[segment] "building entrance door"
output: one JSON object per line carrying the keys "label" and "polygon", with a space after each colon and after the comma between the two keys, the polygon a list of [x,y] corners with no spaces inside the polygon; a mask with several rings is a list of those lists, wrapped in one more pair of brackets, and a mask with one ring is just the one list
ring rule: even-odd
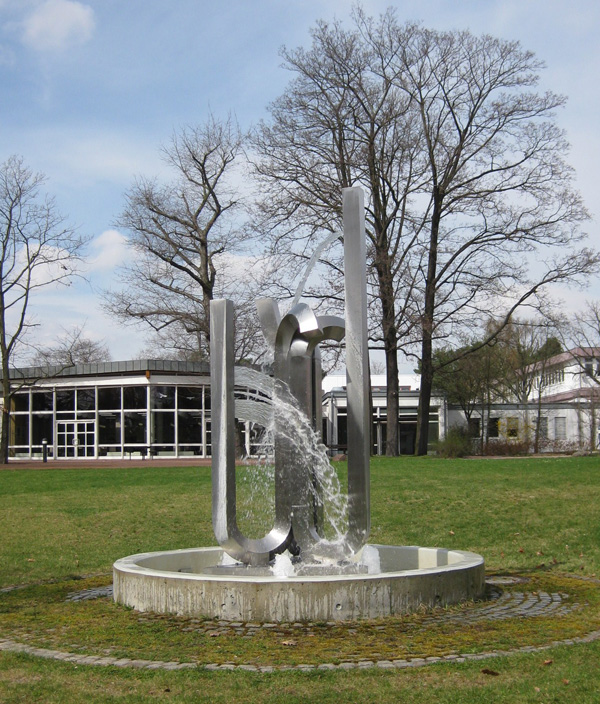
{"label": "building entrance door", "polygon": [[74,458],[95,457],[95,420],[71,420],[67,421],[59,420],[57,423],[57,458]]}

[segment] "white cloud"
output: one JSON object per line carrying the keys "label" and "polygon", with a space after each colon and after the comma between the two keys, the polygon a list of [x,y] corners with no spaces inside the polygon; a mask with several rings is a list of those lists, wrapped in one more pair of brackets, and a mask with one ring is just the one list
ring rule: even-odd
{"label": "white cloud", "polygon": [[93,255],[89,263],[88,271],[108,271],[113,269],[123,263],[128,255],[127,242],[127,238],[115,229],[110,229],[103,232],[90,243]]}
{"label": "white cloud", "polygon": [[91,38],[95,26],[94,13],[92,8],[74,0],[47,0],[37,8],[23,21],[23,31],[22,40],[28,46],[38,51],[52,51],[63,50],[69,47],[83,44]]}

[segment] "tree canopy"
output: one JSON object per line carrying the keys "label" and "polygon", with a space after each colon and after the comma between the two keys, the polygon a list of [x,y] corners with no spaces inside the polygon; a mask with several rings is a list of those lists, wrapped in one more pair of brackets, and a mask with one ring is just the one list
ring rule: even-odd
{"label": "tree canopy", "polygon": [[[286,90],[270,107],[270,119],[260,124],[254,135],[255,169],[265,196],[261,203],[261,227],[270,232],[272,252],[285,258],[292,274],[314,247],[321,231],[339,229],[340,187],[362,185],[368,194],[367,225],[372,308],[379,321],[371,333],[373,344],[381,343],[386,353],[388,392],[388,454],[398,452],[393,430],[397,423],[397,357],[399,349],[419,359],[421,367],[418,453],[426,452],[435,347],[472,334],[484,316],[492,315],[504,326],[521,307],[540,308],[549,284],[580,281],[598,267],[598,255],[584,246],[587,212],[573,185],[573,171],[566,161],[569,144],[556,122],[556,112],[564,103],[564,97],[536,89],[543,64],[519,44],[465,31],[437,32],[412,23],[400,24],[391,9],[375,20],[357,8],[351,28],[320,22],[312,30],[312,47],[283,51],[284,64],[293,75]],[[331,271],[307,296],[340,296],[340,260],[333,254],[326,259]]]}

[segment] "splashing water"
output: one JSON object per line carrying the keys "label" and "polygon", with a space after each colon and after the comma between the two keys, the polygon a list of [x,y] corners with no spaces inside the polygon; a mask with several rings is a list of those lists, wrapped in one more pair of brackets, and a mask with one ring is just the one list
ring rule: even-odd
{"label": "splashing water", "polygon": [[249,493],[245,518],[252,522],[252,512],[265,506],[265,495],[272,495],[274,482],[273,442],[276,411],[278,420],[278,432],[283,432],[293,451],[295,461],[301,464],[300,470],[312,478],[310,489],[316,506],[321,515],[322,537],[331,543],[342,543],[347,530],[347,495],[342,489],[338,475],[328,459],[326,449],[315,432],[286,385],[278,382],[277,397],[274,402],[275,387],[273,378],[262,372],[246,368],[235,368],[236,400],[236,419],[255,423],[262,428],[261,433],[254,438],[253,445],[260,450],[258,461],[245,467]]}
{"label": "splashing water", "polygon": [[288,552],[286,552],[276,555],[271,570],[273,576],[281,578],[296,576],[296,571]]}

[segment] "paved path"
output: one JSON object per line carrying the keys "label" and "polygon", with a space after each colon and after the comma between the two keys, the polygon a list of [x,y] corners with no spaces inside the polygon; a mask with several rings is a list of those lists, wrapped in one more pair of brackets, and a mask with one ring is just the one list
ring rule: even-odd
{"label": "paved path", "polygon": [[[600,639],[600,629],[581,637],[559,640],[540,646],[524,646],[510,650],[496,650],[479,653],[459,653],[421,658],[378,660],[358,657],[339,663],[301,664],[293,666],[275,664],[262,666],[229,662],[202,664],[190,662],[160,661],[87,655],[37,647],[7,639],[0,639],[0,651],[24,653],[38,657],[69,662],[79,665],[109,666],[156,670],[180,670],[184,669],[268,672],[327,670],[346,670],[371,668],[388,669],[404,669],[424,666],[440,662],[463,662],[483,660],[519,653],[541,652],[557,646],[592,642]],[[490,593],[490,602],[457,612],[432,614],[424,620],[424,624],[447,623],[468,624],[477,622],[503,620],[511,618],[528,618],[564,614],[582,607],[577,603],[565,603],[567,594],[557,593],[517,591],[505,592],[501,591],[502,578],[490,578],[488,582]],[[308,636],[329,627],[339,627],[344,624],[333,622],[326,624],[298,623],[288,624],[210,621],[190,619],[182,630],[216,637],[224,635],[250,638],[265,629],[289,638],[290,631]],[[66,597],[69,602],[112,596],[111,586],[74,592]],[[156,618],[151,614],[139,614],[138,622],[151,622]],[[349,637],[356,631],[351,626],[347,627]],[[375,630],[386,630],[386,625],[376,625]]]}
{"label": "paved path", "polygon": [[50,460],[46,463],[39,460],[10,460],[7,465],[0,465],[0,471],[64,469],[115,468],[126,468],[135,467],[139,468],[158,467],[183,467],[190,466],[211,467],[211,459],[198,457],[168,458],[162,457],[144,460],[138,459],[84,459]]}

